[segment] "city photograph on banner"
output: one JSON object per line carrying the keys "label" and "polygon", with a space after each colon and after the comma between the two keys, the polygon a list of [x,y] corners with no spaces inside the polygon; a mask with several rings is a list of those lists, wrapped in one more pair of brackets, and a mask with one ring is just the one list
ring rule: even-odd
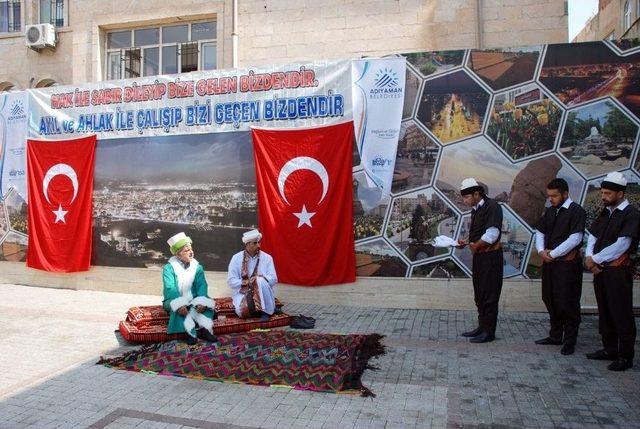
{"label": "city photograph on banner", "polygon": [[429,129],[444,145],[463,138],[473,136],[481,131],[489,101],[489,94],[464,71],[460,70],[433,79],[426,82],[420,98],[417,115],[417,119]]}
{"label": "city photograph on banner", "polygon": [[501,48],[482,50],[472,50],[469,57],[468,66],[477,75],[494,90],[499,90],[529,81],[533,79],[542,47],[540,46],[529,46],[527,47]]}
{"label": "city photograph on banner", "polygon": [[[379,200],[380,193],[370,189],[365,174],[366,159],[360,158],[355,141],[352,170],[353,218],[357,276],[457,278],[470,275],[468,254],[449,248],[429,248],[434,226],[451,217],[457,220],[443,225],[444,235],[464,239],[470,209],[462,203],[459,187],[462,180],[473,175],[504,208],[505,276],[539,278],[542,262],[533,245],[533,233],[546,204],[546,184],[556,176],[568,181],[571,199],[585,207],[590,219],[603,209],[598,189],[605,174],[621,170],[629,182],[628,198],[637,200],[640,166],[640,51],[637,47],[607,41],[514,48],[399,53],[392,56],[405,58],[404,95],[389,196]],[[223,125],[229,136],[218,126],[182,126],[164,130],[130,130],[125,133],[106,133],[98,142],[96,161],[94,265],[150,267],[159,265],[167,256],[164,240],[182,229],[196,239],[199,259],[207,269],[225,271],[243,232],[258,225],[257,192],[250,134],[244,132],[253,122]],[[4,200],[0,204],[0,260],[25,260],[27,196],[6,187],[6,182],[25,173],[18,166],[25,149],[4,147]],[[320,86],[296,89],[296,94],[328,97],[329,90],[344,96],[344,115],[328,118],[313,118],[312,123],[334,123],[352,117],[350,62],[340,62],[326,71],[319,65],[306,65],[307,70],[313,69]],[[94,106],[71,109],[50,109],[29,115],[31,128],[47,115],[62,118],[68,113],[97,113]],[[215,94],[180,104],[188,107],[195,101],[227,104],[235,101],[236,94]],[[51,95],[73,90],[57,87],[33,90],[40,105],[49,105]],[[156,103],[124,103],[123,107],[137,112],[177,103],[164,101]],[[216,77],[243,76],[246,72],[221,71],[196,75],[194,80],[207,82]],[[290,128],[303,125],[289,119],[265,125]],[[259,91],[245,99],[272,100],[274,94]],[[5,106],[19,114],[21,104],[15,100]],[[279,71],[298,70],[300,66],[286,66]],[[121,81],[120,87],[132,86],[130,81]],[[99,83],[96,87],[105,88],[113,83]],[[173,78],[162,81],[172,85]]]}
{"label": "city photograph on banner", "polygon": [[119,139],[99,142],[96,156],[94,202],[94,265],[141,267],[162,267],[170,256],[166,244],[168,238],[179,232],[184,232],[196,242],[197,260],[208,270],[225,271],[231,257],[242,245],[241,237],[244,232],[257,227],[257,198],[250,132],[148,137]]}

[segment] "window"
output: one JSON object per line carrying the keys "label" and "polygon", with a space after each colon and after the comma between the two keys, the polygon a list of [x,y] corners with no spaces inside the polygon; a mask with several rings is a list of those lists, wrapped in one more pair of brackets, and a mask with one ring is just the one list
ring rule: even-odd
{"label": "window", "polygon": [[628,29],[631,25],[631,0],[627,0],[624,5],[623,14],[623,31]]}
{"label": "window", "polygon": [[5,82],[0,82],[0,92],[5,92],[11,91],[15,89],[15,85],[11,82],[7,81],[3,81]]}
{"label": "window", "polygon": [[65,24],[64,10],[64,6],[65,0],[40,0],[40,23],[49,23],[57,27],[63,27]]}
{"label": "window", "polygon": [[611,41],[615,41],[616,40],[615,35],[615,31],[612,31],[610,34],[605,37],[605,40]]}
{"label": "window", "polygon": [[21,15],[21,7],[20,0],[10,0],[6,1],[0,1],[0,32],[21,32],[21,23],[20,19]]}
{"label": "window", "polygon": [[106,76],[107,80],[164,74],[172,74],[215,69],[217,65],[216,58],[216,21],[201,22],[157,27],[114,31],[106,34]]}
{"label": "window", "polygon": [[35,88],[44,88],[49,87],[58,86],[58,84],[55,80],[48,78],[44,78],[46,79],[42,79],[36,83]]}

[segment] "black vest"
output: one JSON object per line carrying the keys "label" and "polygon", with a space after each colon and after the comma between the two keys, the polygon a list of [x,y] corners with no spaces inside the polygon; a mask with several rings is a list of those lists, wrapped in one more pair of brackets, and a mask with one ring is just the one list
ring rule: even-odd
{"label": "black vest", "polygon": [[472,210],[469,234],[469,242],[477,242],[484,234],[488,228],[493,227],[497,228],[499,232],[498,238],[496,242],[499,242],[501,237],[502,224],[503,216],[502,209],[496,201],[485,196],[484,199],[484,204],[476,210]]}
{"label": "black vest", "polygon": [[[552,250],[565,241],[571,234],[584,232],[586,220],[586,212],[582,207],[573,201],[568,208],[562,208],[557,209],[553,207],[546,208],[544,213],[535,229],[544,234],[544,248]],[[576,248],[582,247],[580,243]]]}
{"label": "black vest", "polygon": [[630,204],[623,210],[616,209],[610,216],[610,211],[605,207],[589,228],[589,232],[597,239],[594,248],[594,255],[606,247],[616,242],[619,237],[630,237],[632,242],[626,253],[634,254],[638,245],[638,237],[640,226],[640,214],[636,208]]}

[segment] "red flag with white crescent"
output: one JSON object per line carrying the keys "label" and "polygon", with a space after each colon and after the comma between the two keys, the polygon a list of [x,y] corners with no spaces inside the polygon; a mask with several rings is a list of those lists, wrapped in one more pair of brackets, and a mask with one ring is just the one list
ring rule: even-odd
{"label": "red flag with white crescent", "polygon": [[86,271],[90,267],[92,244],[92,205],[96,135],[72,140],[58,141],[27,140],[27,169],[29,198],[28,209],[28,239],[27,266],[47,271],[64,272]]}
{"label": "red flag with white crescent", "polygon": [[353,122],[308,129],[252,129],[258,196],[258,209],[259,227],[263,235],[261,248],[273,256],[278,279],[285,283],[310,286],[355,282],[355,262],[353,229],[352,174]]}

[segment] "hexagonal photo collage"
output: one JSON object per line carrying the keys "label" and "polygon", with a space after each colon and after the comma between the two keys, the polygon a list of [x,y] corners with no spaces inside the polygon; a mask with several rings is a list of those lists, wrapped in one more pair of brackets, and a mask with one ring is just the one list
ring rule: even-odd
{"label": "hexagonal photo collage", "polygon": [[6,193],[0,200],[0,261],[24,261],[26,258],[26,254],[28,237],[27,232],[27,205],[24,199],[18,193],[15,189],[11,188]]}
{"label": "hexagonal photo collage", "polygon": [[[436,278],[443,279],[466,278],[471,274],[470,255],[467,250],[434,247],[432,241],[438,234],[461,239],[468,233],[469,209],[463,204],[458,190],[461,180],[472,175],[486,188],[487,194],[502,205],[504,216],[501,241],[505,250],[504,277],[539,278],[541,262],[533,248],[535,227],[546,205],[546,184],[557,176],[569,181],[571,199],[584,205],[591,219],[602,209],[599,194],[599,182],[609,171],[622,171],[629,179],[629,200],[640,205],[640,119],[640,46],[636,41],[583,43],[481,50],[458,50],[396,54],[407,59],[405,97],[391,195],[382,202],[368,186],[355,145],[353,171],[353,223],[358,276]],[[26,203],[13,188],[0,199],[0,260],[25,260],[27,240]],[[166,249],[155,224],[146,225],[149,229],[134,235],[115,230],[107,215],[95,220],[100,229],[94,246],[101,246],[114,254],[102,252],[101,264],[119,266],[124,259],[114,253],[139,240],[152,240],[159,249]],[[105,182],[95,188],[94,199],[100,203],[103,190],[117,185]],[[249,136],[241,146],[245,159],[251,159]],[[248,226],[255,223],[255,211],[249,210],[242,222]],[[108,174],[108,168],[97,164],[96,174]],[[222,259],[211,246],[211,258]],[[248,163],[246,176],[253,180]],[[162,252],[151,255],[161,259]],[[234,154],[240,144],[234,142]]]}
{"label": "hexagonal photo collage", "polygon": [[[431,241],[437,234],[461,239],[467,236],[470,215],[459,194],[459,185],[465,177],[475,177],[493,198],[501,204],[504,216],[501,239],[504,250],[504,277],[540,278],[541,261],[533,249],[535,227],[546,205],[546,184],[555,177],[564,178],[569,184],[571,198],[586,207],[589,223],[602,208],[599,192],[601,179],[610,171],[622,171],[629,181],[628,199],[640,208],[640,45],[636,42],[591,42],[585,43],[482,50],[428,52],[399,54],[407,59],[407,88],[391,197],[377,205],[366,202],[366,189],[354,194],[354,207],[367,205],[366,214],[355,215],[357,273],[362,276],[407,277],[447,279],[468,277],[471,272],[471,254],[468,249],[433,248]],[[363,229],[364,218],[375,226]]]}

